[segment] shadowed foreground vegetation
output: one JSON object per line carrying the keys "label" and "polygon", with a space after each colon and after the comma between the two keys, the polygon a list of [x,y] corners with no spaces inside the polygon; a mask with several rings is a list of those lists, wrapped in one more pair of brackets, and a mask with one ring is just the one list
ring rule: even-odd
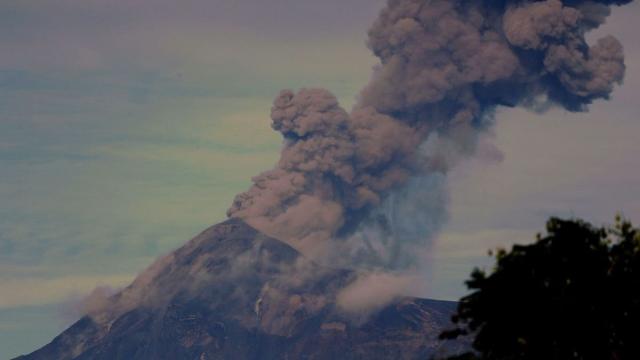
{"label": "shadowed foreground vegetation", "polygon": [[475,352],[452,358],[458,360],[508,360],[512,359],[551,360],[581,359],[586,360],[640,360],[640,231],[628,221],[618,217],[613,227],[597,228],[581,220],[564,220],[553,218],[547,223],[547,233],[531,245],[515,246],[509,251],[499,250],[492,254],[497,262],[491,272],[475,269],[467,283],[471,293],[460,300],[456,315],[452,318],[457,327],[442,334],[441,338],[471,337]]}

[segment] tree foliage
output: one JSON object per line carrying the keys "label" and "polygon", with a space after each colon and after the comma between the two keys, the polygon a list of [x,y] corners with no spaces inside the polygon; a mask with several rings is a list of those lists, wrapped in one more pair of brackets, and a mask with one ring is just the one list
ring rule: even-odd
{"label": "tree foliage", "polygon": [[586,360],[623,360],[640,359],[640,231],[628,221],[618,217],[614,226],[607,228],[596,228],[582,220],[563,220],[553,217],[547,224],[547,236],[539,236],[534,244],[513,246],[511,251],[499,250],[494,254],[496,262],[491,272],[475,269],[467,283],[471,293],[461,299],[454,320],[456,328],[442,334],[442,338],[455,338],[461,336],[472,336],[474,352],[455,358],[502,360],[512,359],[553,360],[581,359]]}

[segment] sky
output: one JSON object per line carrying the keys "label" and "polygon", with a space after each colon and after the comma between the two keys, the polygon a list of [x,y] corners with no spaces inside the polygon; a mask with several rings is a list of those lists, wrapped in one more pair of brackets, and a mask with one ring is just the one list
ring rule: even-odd
{"label": "sky", "polygon": [[[0,359],[9,358],[42,346],[79,317],[72,304],[97,286],[122,287],[160,255],[175,249],[206,227],[223,220],[234,195],[249,188],[251,176],[274,166],[282,141],[270,127],[269,110],[273,99],[283,88],[324,87],[334,92],[348,109],[354,102],[356,94],[367,82],[375,60],[365,46],[366,30],[383,4],[383,0],[254,0],[116,1],[98,0],[24,0],[0,3],[0,205]],[[627,72],[625,83],[615,91],[611,100],[594,102],[588,114],[553,110],[541,115],[518,109],[498,109],[490,140],[502,153],[502,160],[479,158],[465,160],[449,176],[450,220],[434,244],[426,296],[453,300],[466,293],[463,283],[473,266],[490,266],[487,249],[533,241],[549,216],[581,217],[598,224],[611,223],[617,211],[640,223],[640,162],[637,140],[640,129],[640,44],[637,39],[640,6],[636,3],[616,10],[596,36],[613,33],[625,45]]]}

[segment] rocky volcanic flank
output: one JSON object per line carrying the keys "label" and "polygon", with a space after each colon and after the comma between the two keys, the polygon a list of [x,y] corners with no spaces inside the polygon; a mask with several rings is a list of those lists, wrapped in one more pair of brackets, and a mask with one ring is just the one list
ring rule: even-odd
{"label": "rocky volcanic flank", "polygon": [[200,359],[427,359],[434,355],[465,346],[458,343],[444,343],[437,338],[439,334],[448,324],[456,303],[412,298],[402,298],[372,313],[359,316],[341,310],[336,301],[336,293],[356,278],[356,272],[323,268],[306,259],[289,245],[260,233],[240,220],[232,219],[208,229],[174,252],[158,261],[139,276],[130,286],[108,299],[42,348],[17,360],[53,359]]}

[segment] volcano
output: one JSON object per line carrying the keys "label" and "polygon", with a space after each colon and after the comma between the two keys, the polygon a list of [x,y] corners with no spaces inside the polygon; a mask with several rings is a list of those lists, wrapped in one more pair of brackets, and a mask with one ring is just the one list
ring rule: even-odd
{"label": "volcano", "polygon": [[354,271],[328,268],[316,264],[285,243],[264,235],[238,219],[232,219],[209,228],[180,248],[159,260],[136,278],[131,285],[108,298],[44,347],[30,354],[15,358],[21,360],[60,359],[127,360],[148,359],[427,359],[438,354],[456,352],[465,348],[467,344],[447,342],[438,339],[439,334],[450,325],[450,319],[457,303],[406,297],[400,298],[374,311],[355,315],[346,313],[338,306],[335,295],[358,276]]}

